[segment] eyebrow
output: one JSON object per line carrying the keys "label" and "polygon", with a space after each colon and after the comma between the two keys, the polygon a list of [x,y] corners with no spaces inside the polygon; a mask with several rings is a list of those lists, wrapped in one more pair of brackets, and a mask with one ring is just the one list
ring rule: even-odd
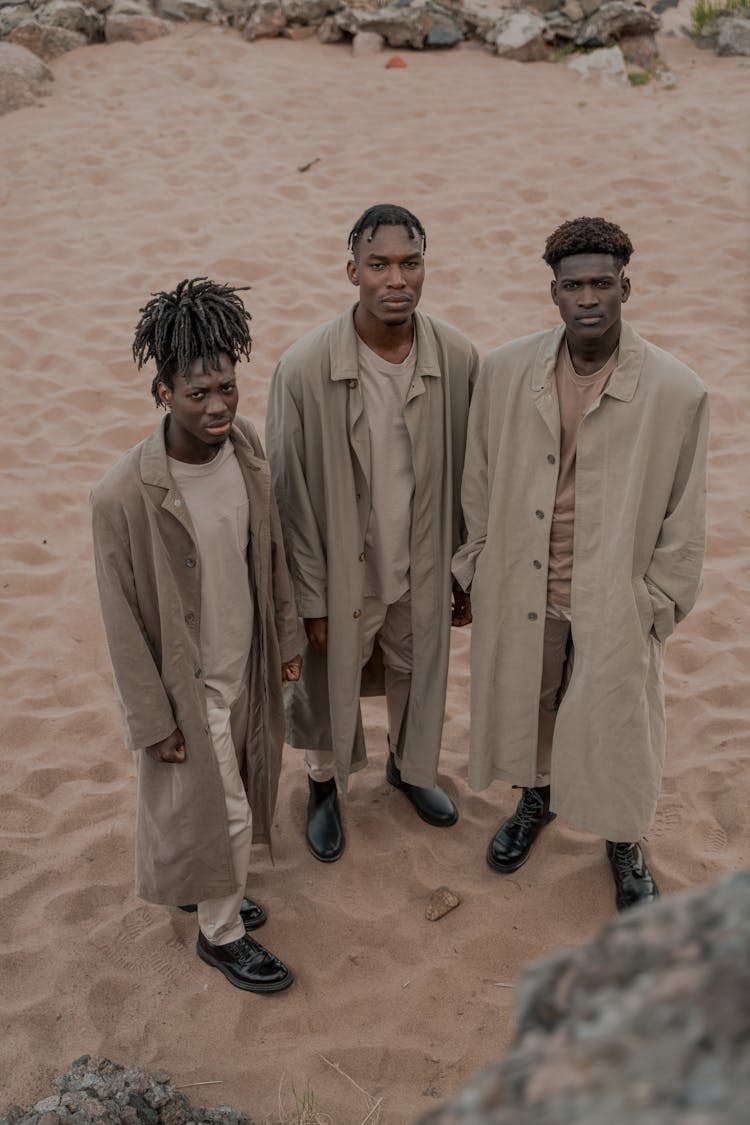
{"label": "eyebrow", "polygon": [[[366,259],[372,261],[381,261],[386,262],[394,259],[393,257],[376,253],[376,252],[371,251],[366,255]],[[408,253],[398,257],[398,260],[404,261],[411,259],[417,259],[422,256],[421,252],[418,248]]]}

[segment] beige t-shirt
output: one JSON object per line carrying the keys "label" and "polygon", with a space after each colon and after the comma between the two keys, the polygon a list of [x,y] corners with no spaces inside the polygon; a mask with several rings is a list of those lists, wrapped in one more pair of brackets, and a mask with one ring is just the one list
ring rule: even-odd
{"label": "beige t-shirt", "polygon": [[205,464],[188,464],[169,457],[169,468],[186,504],[195,532],[201,568],[200,642],[203,681],[208,695],[229,706],[236,700],[246,679],[254,619],[254,606],[248,570],[249,518],[249,501],[244,481],[231,441],[226,441],[212,461]]}
{"label": "beige t-shirt", "polygon": [[602,394],[617,363],[618,348],[597,372],[587,376],[580,376],[574,369],[566,340],[564,338],[558,354],[555,372],[561,427],[561,442],[557,488],[551,528],[548,572],[547,603],[554,606],[569,607],[573,564],[575,495],[575,474],[578,428],[582,419],[596,399]]}
{"label": "beige t-shirt", "polygon": [[416,367],[416,336],[410,352],[401,364],[393,364],[383,359],[358,338],[359,373],[365,412],[370,433],[371,467],[371,508],[365,543],[365,595],[377,597],[386,604],[395,603],[410,587],[410,528],[415,481],[410,440],[404,418],[404,407]]}

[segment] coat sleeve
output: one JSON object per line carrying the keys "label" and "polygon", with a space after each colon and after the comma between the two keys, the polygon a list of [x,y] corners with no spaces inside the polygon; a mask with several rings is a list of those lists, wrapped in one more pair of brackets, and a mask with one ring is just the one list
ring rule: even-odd
{"label": "coat sleeve", "polygon": [[704,392],[699,401],[685,433],[668,506],[653,555],[644,577],[651,597],[654,611],[654,629],[658,638],[664,641],[693,607],[702,585],[702,569],[705,547],[705,515],[706,471],[709,419],[708,395]]}
{"label": "coat sleeve", "polygon": [[485,545],[487,532],[489,499],[488,488],[488,437],[489,395],[490,376],[485,362],[476,381],[471,400],[468,421],[466,448],[462,481],[461,498],[465,531],[465,541],[453,557],[452,568],[454,576],[465,592],[470,589],[479,556]]}
{"label": "coat sleeve", "polygon": [[125,730],[127,744],[131,750],[143,749],[164,739],[176,729],[177,723],[149,644],[138,604],[130,550],[103,510],[100,502],[92,498],[92,522],[95,568],[105,633],[113,666],[116,694]]}
{"label": "coat sleeve", "polygon": [[271,381],[266,424],[266,441],[270,466],[299,613],[302,618],[326,617],[328,613],[327,558],[307,480],[302,404],[291,391],[289,374],[282,361],[278,366]]}

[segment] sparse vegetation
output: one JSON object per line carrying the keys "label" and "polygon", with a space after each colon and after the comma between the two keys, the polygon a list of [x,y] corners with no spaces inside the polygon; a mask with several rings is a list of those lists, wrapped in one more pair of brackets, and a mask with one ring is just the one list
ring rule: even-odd
{"label": "sparse vegetation", "polygon": [[699,34],[716,20],[719,15],[750,9],[750,0],[723,0],[719,3],[715,3],[711,0],[695,0],[691,12],[692,29],[695,34]]}
{"label": "sparse vegetation", "polygon": [[631,86],[641,86],[645,85],[650,81],[651,75],[649,72],[641,70],[639,71],[633,71],[628,73],[627,78]]}

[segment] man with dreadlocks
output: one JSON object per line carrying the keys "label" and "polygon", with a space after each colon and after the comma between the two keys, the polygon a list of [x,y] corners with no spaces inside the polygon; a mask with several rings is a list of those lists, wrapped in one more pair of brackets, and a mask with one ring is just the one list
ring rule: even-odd
{"label": "man with dreadlocks", "polygon": [[247,934],[265,921],[263,909],[244,897],[252,840],[268,840],[277,791],[283,735],[282,682],[299,676],[300,634],[267,463],[252,424],[236,415],[238,395],[234,364],[250,354],[249,317],[236,290],[201,278],[181,282],[173,292],[156,294],[143,309],[132,349],[139,368],[151,358],[157,366],[151,393],[167,414],[158,430],[123,456],[92,491],[95,561],[103,617],[128,746],[136,753],[138,779],[137,892],[145,899],[198,912],[198,955],[240,989],[268,993],[288,987],[294,977],[288,968]]}
{"label": "man with dreadlocks", "polygon": [[[266,432],[269,458],[282,517],[299,610],[307,635],[302,678],[287,691],[287,743],[306,750],[309,790],[306,838],[313,856],[326,863],[338,859],[344,846],[336,782],[346,791],[350,772],[366,762],[359,694],[386,694],[389,737],[387,782],[402,790],[424,822],[445,828],[458,820],[454,803],[436,783],[444,710],[451,621],[451,556],[461,539],[460,488],[470,393],[478,366],[475,348],[456,330],[417,310],[424,278],[425,233],[418,219],[402,207],[380,204],[364,212],[349,235],[348,279],[359,291],[359,301],[339,317],[303,338],[282,357],[271,383]],[[458,590],[453,607],[453,624],[470,621],[469,601]]]}
{"label": "man with dreadlocks", "polygon": [[490,868],[503,874],[521,867],[541,829],[558,813],[577,827],[605,837],[619,910],[659,894],[638,842],[651,824],[659,791],[665,747],[662,648],[677,623],[691,610],[700,588],[705,534],[705,490],[708,408],[706,390],[696,375],[677,359],[641,338],[620,316],[631,289],[625,270],[634,248],[622,229],[598,217],[564,223],[548,238],[543,258],[554,272],[550,292],[564,324],[502,346],[486,358],[472,405],[462,494],[469,538],[454,560],[454,575],[472,595],[475,620],[472,639],[470,785],[480,790],[499,777],[523,789],[517,809],[490,841],[486,856]]}

